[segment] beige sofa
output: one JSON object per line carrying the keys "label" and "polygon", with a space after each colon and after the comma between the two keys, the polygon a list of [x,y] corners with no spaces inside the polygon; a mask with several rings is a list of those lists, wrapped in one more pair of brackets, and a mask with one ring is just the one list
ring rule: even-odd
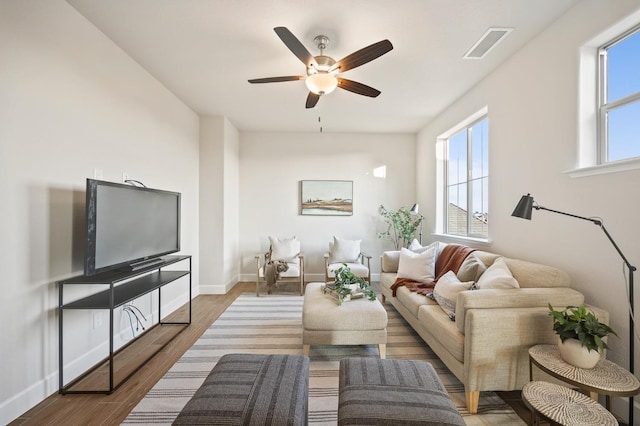
{"label": "beige sofa", "polygon": [[[399,287],[394,298],[390,288],[396,280],[400,251],[390,251],[382,254],[380,282],[383,302],[390,302],[464,385],[467,407],[470,413],[477,413],[480,391],[505,391],[521,389],[529,380],[528,348],[536,344],[556,343],[547,306],[550,302],[556,309],[585,303],[583,294],[570,288],[570,279],[567,273],[556,268],[521,260],[505,258],[506,263],[514,278],[518,281],[520,288],[467,290],[457,294],[454,322],[435,301],[423,295],[412,292],[406,287]],[[488,267],[501,256],[478,250],[472,253]],[[599,319],[608,323],[608,312],[594,308]]]}

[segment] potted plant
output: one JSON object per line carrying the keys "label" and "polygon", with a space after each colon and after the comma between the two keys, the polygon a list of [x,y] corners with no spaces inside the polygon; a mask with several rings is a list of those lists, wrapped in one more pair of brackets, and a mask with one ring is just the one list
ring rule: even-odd
{"label": "potted plant", "polygon": [[609,346],[601,339],[610,334],[617,335],[617,333],[607,325],[599,322],[598,318],[583,305],[577,307],[569,305],[564,311],[557,311],[549,304],[549,315],[553,317],[553,330],[558,336],[558,346],[562,358],[568,363],[581,368],[592,368],[599,362],[602,351]]}
{"label": "potted plant", "polygon": [[386,231],[377,233],[378,238],[387,238],[391,239],[395,246],[396,251],[403,247],[408,247],[412,240],[416,231],[419,227],[423,219],[421,215],[413,215],[408,207],[401,207],[396,211],[388,210],[381,204],[378,211],[388,225]]}
{"label": "potted plant", "polygon": [[355,275],[350,269],[347,264],[344,264],[334,271],[335,277],[335,282],[326,284],[322,289],[323,293],[327,294],[328,293],[335,297],[340,306],[345,300],[349,300],[352,294],[360,293],[371,301],[376,300],[376,295],[368,283],[362,278]]}

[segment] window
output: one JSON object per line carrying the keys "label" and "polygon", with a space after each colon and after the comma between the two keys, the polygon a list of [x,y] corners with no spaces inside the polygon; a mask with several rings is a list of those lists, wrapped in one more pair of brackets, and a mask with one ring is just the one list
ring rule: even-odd
{"label": "window", "polygon": [[598,112],[598,164],[603,164],[640,157],[640,139],[637,135],[637,127],[640,120],[640,25],[620,36],[606,44],[599,49]]}
{"label": "window", "polygon": [[445,234],[482,239],[488,239],[488,119],[486,115],[452,132],[453,134],[444,140],[444,190],[442,194],[444,198],[443,206],[445,210],[444,214],[442,228]]}

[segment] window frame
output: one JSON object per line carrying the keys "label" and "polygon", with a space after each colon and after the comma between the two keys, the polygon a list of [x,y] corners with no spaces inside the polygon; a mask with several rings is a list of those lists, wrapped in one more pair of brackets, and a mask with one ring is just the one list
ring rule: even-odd
{"label": "window frame", "polygon": [[633,104],[640,101],[640,91],[628,95],[609,103],[606,102],[607,94],[608,49],[630,37],[640,33],[640,23],[616,36],[600,46],[597,50],[598,59],[597,82],[597,142],[596,165],[600,166],[640,160],[640,155],[631,157],[627,157],[615,160],[608,160],[608,151],[609,147],[608,134],[608,113]]}
{"label": "window frame", "polygon": [[[489,136],[486,141],[487,147],[487,173],[479,178],[473,178],[473,159],[472,155],[473,135],[473,127],[486,119],[487,131],[487,137],[489,132],[489,119],[488,112],[485,108],[480,115],[476,114],[453,128],[440,138],[444,144],[444,148],[442,186],[442,198],[443,204],[442,221],[441,228],[445,236],[454,238],[489,242],[489,222],[487,219],[487,230],[486,235],[482,234],[473,234],[473,229],[474,215],[472,211],[473,200],[472,195],[473,182],[482,179],[486,178],[487,188],[487,218],[488,220],[488,191],[489,173],[488,164]],[[466,132],[467,163],[466,166],[466,178],[464,182],[460,182],[455,185],[465,184],[467,188],[466,194],[467,212],[467,224],[466,235],[456,234],[450,232],[449,225],[449,217],[448,213],[449,205],[449,190],[451,186],[449,182],[449,140],[463,131]]]}

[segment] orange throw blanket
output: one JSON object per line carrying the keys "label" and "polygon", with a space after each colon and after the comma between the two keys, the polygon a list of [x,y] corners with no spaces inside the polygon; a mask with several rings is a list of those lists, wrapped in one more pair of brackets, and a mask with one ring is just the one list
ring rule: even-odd
{"label": "orange throw blanket", "polygon": [[467,246],[456,244],[448,244],[442,251],[438,257],[435,266],[435,277],[432,282],[426,283],[415,282],[408,278],[397,278],[391,287],[393,298],[396,294],[397,288],[404,286],[410,290],[422,294],[426,294],[434,289],[437,280],[445,274],[450,271],[457,273],[460,267],[468,255],[476,250]]}

